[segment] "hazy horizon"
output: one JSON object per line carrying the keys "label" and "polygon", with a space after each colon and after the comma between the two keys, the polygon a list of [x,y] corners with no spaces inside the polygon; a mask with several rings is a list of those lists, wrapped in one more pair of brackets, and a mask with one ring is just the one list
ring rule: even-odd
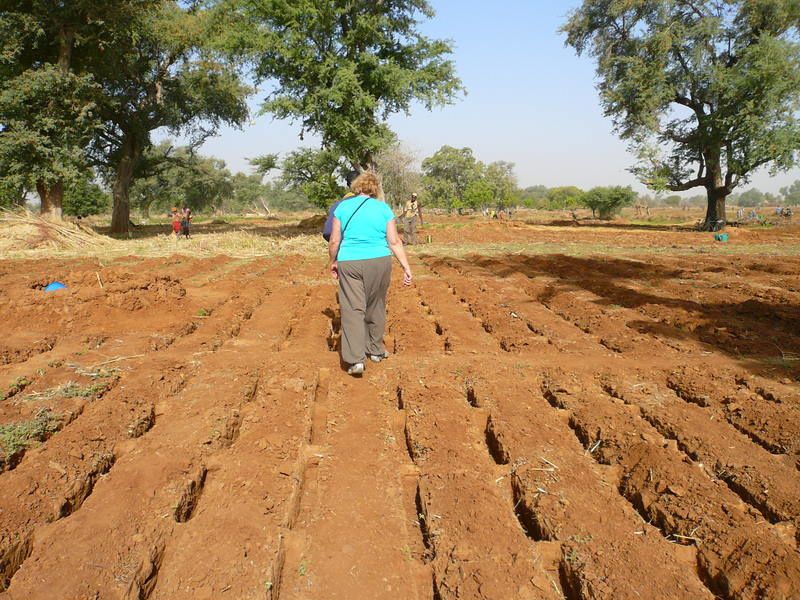
{"label": "hazy horizon", "polygon": [[[472,148],[477,158],[485,162],[504,160],[513,162],[520,187],[574,185],[585,189],[598,185],[630,185],[642,193],[647,190],[626,170],[634,164],[634,157],[627,152],[626,145],[613,134],[610,120],[603,116],[595,86],[594,62],[565,47],[559,29],[570,10],[580,4],[579,0],[514,0],[504,3],[503,10],[487,11],[485,3],[469,0],[431,0],[437,15],[420,26],[427,35],[453,40],[455,65],[468,94],[450,106],[430,112],[416,105],[409,116],[396,114],[388,121],[402,143],[421,160],[445,145]],[[231,171],[251,172],[247,159],[261,154],[274,153],[284,154],[302,146],[314,146],[318,140],[306,134],[304,142],[299,141],[299,127],[256,114],[264,92],[250,99],[254,120],[240,131],[226,128],[203,145],[202,152],[224,159]],[[751,182],[736,189],[737,193],[753,187],[772,193],[800,178],[800,168],[771,178],[763,168],[754,175]],[[704,194],[700,187],[682,195]]]}

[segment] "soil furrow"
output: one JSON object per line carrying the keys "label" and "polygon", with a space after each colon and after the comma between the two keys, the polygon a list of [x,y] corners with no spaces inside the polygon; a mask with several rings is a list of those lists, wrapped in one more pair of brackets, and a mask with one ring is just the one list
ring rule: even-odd
{"label": "soil furrow", "polygon": [[[402,455],[392,429],[395,407],[392,400],[396,388],[387,382],[387,369],[382,365],[370,364],[363,379],[344,379],[337,377],[319,387],[312,414],[312,434],[314,443],[309,449],[311,459],[305,485],[286,545],[287,549],[279,591],[281,600],[296,598],[403,598],[418,600],[418,568],[409,552],[410,544],[402,477]],[[326,363],[326,372],[338,372],[338,357],[328,352],[319,355]],[[319,293],[330,301],[331,295],[324,287]],[[308,323],[308,331],[316,331],[319,326]],[[317,331],[313,337],[317,340],[324,339]],[[314,309],[314,314],[324,312]]]}
{"label": "soil furrow", "polygon": [[[613,485],[614,475],[605,468],[598,467],[574,437],[563,437],[570,427],[566,415],[553,412],[545,401],[536,395],[536,388],[519,380],[506,366],[498,374],[507,382],[502,393],[492,400],[492,415],[486,430],[487,441],[497,463],[509,465],[507,476],[513,492],[514,511],[525,532],[533,541],[559,543],[558,561],[560,581],[566,597],[575,599],[605,597],[622,598],[712,598],[694,572],[694,555],[691,549],[681,548],[664,540],[658,530],[644,523],[630,504],[620,497]],[[491,378],[476,381],[476,387],[490,386]],[[631,571],[639,573],[637,578],[630,578]]]}
{"label": "soil furrow", "polygon": [[421,383],[412,370],[410,381],[403,386],[403,403],[408,419],[407,429],[413,459],[420,471],[419,503],[421,508],[422,532],[432,555],[430,563],[434,573],[436,590],[439,598],[558,598],[561,590],[551,587],[558,578],[557,572],[547,572],[553,549],[540,547],[527,538],[514,517],[510,498],[498,481],[501,471],[492,461],[483,442],[487,416],[485,411],[471,407],[455,382],[444,374],[426,373]]}
{"label": "soil furrow", "polygon": [[[61,443],[48,447],[47,458],[51,459],[57,459],[60,452],[67,452],[67,458],[56,463],[63,465],[62,469],[69,472],[73,464],[84,456],[83,452],[72,454],[79,440],[96,439],[100,447],[96,452],[102,454],[101,448],[116,444],[129,437],[128,433],[131,422],[136,422],[142,414],[142,402],[138,399],[150,397],[154,389],[161,387],[162,391],[159,395],[163,396],[165,391],[173,396],[168,396],[166,402],[181,390],[188,376],[195,372],[199,371],[199,362],[195,361],[190,369],[175,369],[170,365],[169,358],[173,356],[179,356],[181,352],[180,345],[176,345],[169,352],[158,355],[164,363],[160,372],[164,373],[159,380],[154,380],[148,376],[138,378],[126,378],[123,385],[118,386],[123,400],[129,398],[134,400],[127,402],[128,409],[125,404],[120,405],[116,394],[112,392],[101,401],[91,407],[96,412],[105,409],[105,416],[101,420],[83,418],[74,426],[70,428],[59,436]],[[37,512],[30,511],[30,498],[26,499],[28,507],[24,520],[18,517],[19,513],[11,502],[8,510],[3,511],[4,521],[0,521],[2,525],[9,533],[13,532],[12,537],[35,527],[39,524],[53,519],[47,507],[52,503],[42,502],[42,508]],[[258,304],[267,290],[264,286],[258,288],[254,288],[243,297],[233,304],[239,304],[239,310],[233,310],[228,318],[221,315],[217,320],[217,327],[207,328],[201,337],[195,338],[194,342],[199,342],[203,339],[217,339],[221,332],[231,332],[229,322],[248,317],[249,319],[247,304]],[[218,416],[214,418],[209,436],[201,443],[209,444],[210,448],[219,447],[219,440],[224,439],[227,429],[226,424],[229,420],[229,416],[225,416],[224,404],[215,406]],[[54,492],[41,485],[42,481],[38,481],[35,489],[37,494],[44,497]],[[68,495],[62,505],[68,505],[73,512],[83,499],[79,494],[76,501],[71,501]],[[146,436],[130,443],[142,442],[144,448],[153,444],[158,445],[158,439],[152,441],[148,445]],[[21,472],[21,477],[15,481],[11,480],[14,485],[26,485],[25,481],[30,481],[30,475],[27,479]],[[177,425],[168,419],[164,424],[167,428]],[[69,434],[76,439],[73,443],[70,438],[62,437]],[[200,429],[194,434],[202,436],[204,431]],[[59,505],[55,518],[63,511]],[[36,465],[32,465],[32,473],[36,473]],[[86,471],[86,467],[81,467],[78,461],[78,468]],[[170,372],[175,372],[175,376],[167,377]],[[18,469],[8,475],[17,475]],[[78,481],[84,480],[87,476],[81,476]],[[176,439],[181,439],[181,435],[176,435]],[[180,500],[175,500],[174,508]],[[38,480],[35,474],[32,479]],[[158,410],[163,411],[165,406]],[[151,404],[144,405],[149,408]],[[57,487],[55,493],[59,494]],[[55,485],[60,485],[56,480]],[[126,530],[121,527],[121,532]],[[161,439],[159,435],[154,437]],[[90,475],[93,470],[89,469]],[[131,555],[127,558],[132,560]]]}
{"label": "soil furrow", "polygon": [[[561,352],[585,352],[589,335],[561,317],[523,291],[529,286],[528,278],[518,273],[508,275],[504,280],[498,279],[492,271],[459,261],[448,260],[440,262],[429,260],[433,268],[439,270],[448,281],[469,297],[469,301],[500,339],[501,344],[516,350],[523,350],[536,339],[553,346]],[[518,318],[528,329],[527,333],[511,323]],[[537,343],[530,348],[534,354],[542,351],[541,345]],[[503,302],[499,304],[489,299],[502,298]],[[474,281],[480,281],[479,287]]]}
{"label": "soil furrow", "polygon": [[785,403],[770,402],[764,399],[765,389],[760,386],[754,386],[763,391],[762,395],[747,386],[747,377],[743,378],[732,372],[705,373],[701,368],[685,366],[678,369],[668,376],[667,385],[681,398],[687,402],[712,410],[715,414],[731,423],[734,427],[773,454],[788,454],[800,465],[800,436],[795,435],[800,427],[800,405],[793,402]]}
{"label": "soil furrow", "polygon": [[478,319],[472,316],[467,306],[458,299],[446,282],[435,276],[421,278],[418,289],[424,308],[426,306],[436,326],[437,333],[444,338],[445,353],[455,352],[459,354],[474,352],[476,348],[484,348],[487,342],[493,341],[491,337],[485,330]]}
{"label": "soil furrow", "polygon": [[707,586],[716,594],[725,598],[759,598],[767,594],[786,594],[800,583],[800,556],[780,533],[765,521],[759,521],[747,506],[721,482],[712,480],[675,447],[674,443],[665,443],[658,432],[638,414],[638,409],[613,400],[599,390],[594,393],[586,389],[573,377],[555,372],[544,381],[543,392],[553,406],[570,411],[570,425],[586,448],[595,448],[591,455],[602,462],[619,466],[619,491],[633,504],[646,520],[653,523],[674,540],[697,545],[699,572]]}
{"label": "soil furrow", "polygon": [[683,402],[670,390],[647,381],[604,378],[602,387],[609,394],[639,408],[643,417],[666,438],[676,440],[680,449],[696,462],[703,465],[710,475],[723,481],[745,501],[752,505],[774,524],[783,521],[793,522],[798,536],[800,528],[800,481],[787,465],[737,433],[724,421],[717,418],[713,411]]}

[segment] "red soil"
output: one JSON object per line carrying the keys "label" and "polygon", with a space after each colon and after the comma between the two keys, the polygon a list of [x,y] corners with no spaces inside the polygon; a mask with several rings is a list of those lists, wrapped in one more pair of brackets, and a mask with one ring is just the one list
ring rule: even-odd
{"label": "red soil", "polygon": [[[92,260],[5,261],[0,267],[0,311],[4,324],[0,350],[0,425],[26,422],[46,412],[54,421],[40,443],[0,459],[0,599],[298,598],[517,599],[552,598],[796,598],[800,587],[800,388],[800,260],[794,258],[645,255],[629,258],[522,255],[452,259],[416,255],[414,288],[391,287],[387,341],[393,356],[358,379],[347,378],[338,364],[338,303],[321,259],[294,257],[237,262],[224,258],[125,259],[104,267]],[[686,242],[684,233],[595,230],[589,236],[630,246]],[[485,241],[520,240],[527,227],[502,223],[467,228],[461,234]],[[69,289],[47,295],[41,288],[56,278]]]}

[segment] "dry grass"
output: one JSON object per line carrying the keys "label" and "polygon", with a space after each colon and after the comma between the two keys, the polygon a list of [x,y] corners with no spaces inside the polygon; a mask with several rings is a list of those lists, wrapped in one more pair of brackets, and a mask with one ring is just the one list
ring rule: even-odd
{"label": "dry grass", "polygon": [[113,244],[112,240],[98,234],[93,230],[74,223],[51,221],[27,212],[14,212],[3,209],[0,213],[0,254],[12,254],[19,249],[49,253],[68,252],[83,252],[89,250],[101,250],[110,248]]}
{"label": "dry grass", "polygon": [[[92,257],[107,261],[133,256],[155,258],[178,254],[199,257],[223,255],[242,260],[273,256],[300,255],[325,259],[328,248],[319,233],[322,214],[300,220],[308,215],[285,215],[277,219],[237,219],[232,217],[222,224],[205,223],[195,226],[191,239],[177,239],[169,233],[169,224],[138,227],[131,239],[117,239],[105,236],[87,227],[66,222],[54,223],[28,213],[12,213],[4,210],[0,215],[0,258],[59,258]],[[481,218],[434,217],[421,233],[422,240],[432,233],[433,242],[409,249],[410,253],[460,257],[472,254],[492,255],[509,254],[625,255],[694,255],[698,254],[733,255],[800,256],[800,246],[793,237],[778,233],[755,243],[710,244],[706,234],[684,232],[678,246],[675,238],[646,237],[668,235],[664,232],[621,230],[628,241],[615,240],[607,227],[584,226],[577,230],[573,227],[553,225],[546,226],[515,224],[519,239],[504,241],[485,241],[480,234],[485,223]],[[739,236],[751,235],[750,231],[736,231]],[[547,233],[548,240],[544,240],[537,232]],[[559,242],[547,241],[555,235]],[[629,238],[642,234],[641,240]],[[441,237],[450,241],[435,241]]]}
{"label": "dry grass", "polygon": [[158,257],[179,254],[201,257],[223,255],[245,259],[288,254],[313,255],[324,255],[326,244],[317,231],[310,231],[296,227],[296,221],[257,227],[244,224],[234,229],[197,233],[188,239],[178,239],[166,232],[148,237],[128,239],[116,239],[99,234],[91,229],[70,222],[52,222],[32,214],[3,211],[0,215],[0,258],[49,258],[96,257],[102,259],[112,259],[125,256]]}

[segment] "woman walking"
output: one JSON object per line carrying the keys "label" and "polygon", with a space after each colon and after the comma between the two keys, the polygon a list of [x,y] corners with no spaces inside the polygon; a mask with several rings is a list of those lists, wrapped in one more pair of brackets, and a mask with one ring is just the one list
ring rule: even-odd
{"label": "woman walking", "polygon": [[366,358],[378,363],[388,356],[383,340],[386,317],[385,299],[391,277],[392,255],[396,257],[404,271],[404,285],[411,285],[412,273],[391,210],[383,201],[378,200],[379,181],[375,173],[367,172],[360,175],[352,184],[352,190],[356,195],[341,202],[334,212],[333,228],[329,242],[330,268],[332,276],[338,280],[342,327],[342,360],[349,365],[348,374],[361,375],[364,371]]}

